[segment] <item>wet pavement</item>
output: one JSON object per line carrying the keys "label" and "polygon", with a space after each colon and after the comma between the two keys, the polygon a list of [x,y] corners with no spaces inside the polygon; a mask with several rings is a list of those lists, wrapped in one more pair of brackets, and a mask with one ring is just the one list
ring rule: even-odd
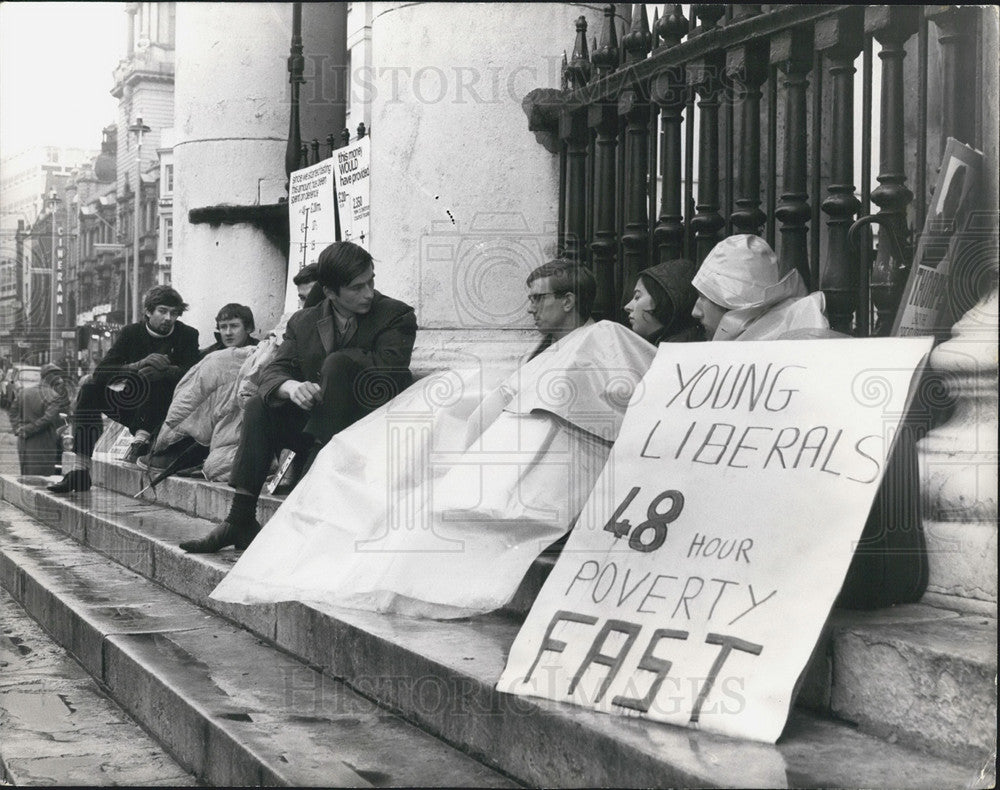
{"label": "wet pavement", "polygon": [[5,591],[0,590],[0,780],[17,785],[156,785],[189,786],[197,784],[149,735],[100,690],[95,681],[31,619]]}
{"label": "wet pavement", "polygon": [[[189,786],[197,783],[139,725],[101,691],[96,682],[5,592],[0,589],[0,782],[18,785],[166,785]],[[8,412],[0,409],[0,471],[17,474],[19,468],[15,437],[11,434]]]}

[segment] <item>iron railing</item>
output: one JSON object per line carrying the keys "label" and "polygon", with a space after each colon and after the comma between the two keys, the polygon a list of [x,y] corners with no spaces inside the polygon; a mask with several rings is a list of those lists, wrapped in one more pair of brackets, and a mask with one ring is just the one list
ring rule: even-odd
{"label": "iron railing", "polygon": [[[700,4],[691,6],[692,20],[685,19],[681,5],[668,5],[650,25],[645,5],[634,5],[627,19],[608,4],[599,38],[588,39],[586,18],[579,17],[571,57],[564,56],[562,92],[536,90],[538,106],[528,108],[533,131],[551,130],[560,140],[559,250],[591,265],[599,283],[596,311],[601,317],[622,319],[621,306],[641,268],[681,256],[699,263],[718,240],[735,232],[763,235],[776,250],[784,270],[798,268],[810,290],[823,289],[832,327],[855,335],[886,334],[891,327],[912,253],[915,230],[923,227],[928,195],[928,168],[936,167],[947,136],[981,148],[982,122],[977,107],[977,15],[966,7],[908,6]],[[879,111],[873,109],[873,60],[877,43],[881,65]],[[872,190],[872,135],[879,138],[878,186]],[[861,111],[855,111],[855,76],[860,66]],[[928,69],[929,42],[933,43],[937,69]],[[860,138],[860,167],[855,167],[855,138]],[[939,137],[940,148],[927,150],[931,135]],[[870,237],[871,225],[877,226],[877,244]],[[937,40],[928,37],[933,22]]]}

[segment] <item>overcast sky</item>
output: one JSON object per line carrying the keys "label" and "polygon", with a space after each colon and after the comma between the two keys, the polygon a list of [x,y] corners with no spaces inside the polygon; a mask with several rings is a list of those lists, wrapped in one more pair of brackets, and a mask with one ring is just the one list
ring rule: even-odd
{"label": "overcast sky", "polygon": [[4,0],[0,4],[0,148],[5,156],[36,144],[100,149],[102,127],[115,121],[117,101],[110,96],[113,70],[125,53],[125,4],[94,2],[39,2]]}

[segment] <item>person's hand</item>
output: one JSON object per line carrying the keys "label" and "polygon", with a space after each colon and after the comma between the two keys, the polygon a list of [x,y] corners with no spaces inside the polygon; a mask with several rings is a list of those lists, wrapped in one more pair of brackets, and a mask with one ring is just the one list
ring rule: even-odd
{"label": "person's hand", "polygon": [[317,383],[311,382],[300,382],[289,380],[280,385],[282,390],[293,404],[302,409],[308,411],[319,402],[321,388]]}
{"label": "person's hand", "polygon": [[139,361],[140,370],[147,367],[151,367],[159,371],[165,370],[171,363],[167,355],[160,353],[151,353]]}
{"label": "person's hand", "polygon": [[164,369],[159,369],[151,365],[144,365],[138,370],[139,375],[146,380],[151,382],[158,381],[165,377],[166,374]]}
{"label": "person's hand", "polygon": [[27,437],[27,429],[24,427],[20,427],[16,429],[15,434],[16,437],[22,439]]}

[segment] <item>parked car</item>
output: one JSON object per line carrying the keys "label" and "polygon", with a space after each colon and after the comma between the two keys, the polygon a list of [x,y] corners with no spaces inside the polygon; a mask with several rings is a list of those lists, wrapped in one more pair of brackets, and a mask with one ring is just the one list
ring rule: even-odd
{"label": "parked car", "polygon": [[5,375],[0,390],[0,406],[7,408],[12,406],[17,395],[24,387],[39,383],[41,376],[41,367],[17,364],[9,369]]}

